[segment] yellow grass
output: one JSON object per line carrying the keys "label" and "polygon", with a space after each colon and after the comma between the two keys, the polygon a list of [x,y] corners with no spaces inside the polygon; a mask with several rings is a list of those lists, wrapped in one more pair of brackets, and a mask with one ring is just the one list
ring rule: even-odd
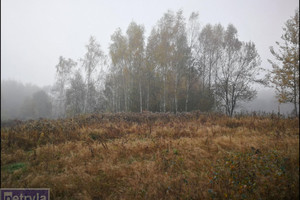
{"label": "yellow grass", "polygon": [[275,116],[263,117],[247,117],[231,118],[219,115],[192,113],[176,115],[170,114],[124,114],[120,113],[82,116],[72,119],[58,120],[42,120],[29,122],[10,128],[1,127],[1,187],[45,187],[51,189],[51,199],[299,199],[299,119],[279,119]]}

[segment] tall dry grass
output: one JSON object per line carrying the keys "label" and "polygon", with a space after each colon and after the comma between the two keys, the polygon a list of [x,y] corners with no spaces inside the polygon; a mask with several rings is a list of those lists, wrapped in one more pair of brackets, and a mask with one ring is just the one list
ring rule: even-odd
{"label": "tall dry grass", "polygon": [[1,128],[1,187],[46,187],[51,189],[51,199],[58,199],[299,199],[299,118],[284,119],[273,116],[266,117],[258,116],[240,116],[236,118],[231,118],[221,115],[196,113],[174,114],[141,114],[129,113],[91,115],[81,116],[76,118],[61,120],[41,120],[24,123],[8,128]]}

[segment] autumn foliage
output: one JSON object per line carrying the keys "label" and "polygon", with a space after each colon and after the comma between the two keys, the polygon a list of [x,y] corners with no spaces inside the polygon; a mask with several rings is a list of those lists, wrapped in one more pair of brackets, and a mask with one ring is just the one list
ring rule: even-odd
{"label": "autumn foliage", "polygon": [[1,187],[19,187],[32,188],[39,187],[50,188],[51,194],[51,199],[299,199],[299,118],[280,118],[274,115],[264,116],[237,116],[233,118],[222,115],[194,112],[181,114],[153,113],[128,113],[84,115],[73,118],[57,120],[42,120],[19,122],[10,127],[1,127]]}

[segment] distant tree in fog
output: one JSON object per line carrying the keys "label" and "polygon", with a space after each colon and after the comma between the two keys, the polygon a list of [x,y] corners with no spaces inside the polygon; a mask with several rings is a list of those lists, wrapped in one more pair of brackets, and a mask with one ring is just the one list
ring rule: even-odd
{"label": "distant tree in fog", "polygon": [[24,118],[23,117],[20,110],[21,110],[23,104],[26,99],[32,97],[32,94],[37,91],[41,89],[35,85],[29,84],[25,84],[25,85],[17,81],[11,80],[3,80],[5,81],[1,81],[1,120],[20,118]]}
{"label": "distant tree in fog", "polygon": [[52,104],[50,98],[46,92],[42,90],[38,90],[40,91],[35,92],[32,96],[25,99],[21,108],[20,118],[23,119],[31,119],[44,118],[48,118],[52,117]]}
{"label": "distant tree in fog", "polygon": [[32,98],[33,97],[27,97],[24,101],[20,109],[20,118],[23,119],[27,120],[28,119],[34,119],[36,115],[36,112]]}
{"label": "distant tree in fog", "polygon": [[54,111],[56,116],[59,117],[64,117],[65,115],[66,105],[65,107],[66,97],[65,92],[70,80],[72,73],[73,68],[78,64],[71,59],[65,59],[64,57],[60,56],[59,58],[59,62],[56,66],[56,82],[54,86],[53,90],[55,97],[56,102],[55,103]]}
{"label": "distant tree in fog", "polygon": [[87,51],[82,60],[81,58],[82,64],[83,68],[84,67],[86,74],[86,95],[84,105],[83,112],[86,113],[94,112],[94,107],[96,103],[97,100],[96,95],[95,81],[93,77],[95,71],[97,66],[102,62],[105,58],[104,54],[101,49],[99,44],[94,37],[91,36],[89,40],[89,44],[87,45],[86,46]]}
{"label": "distant tree in fog", "polygon": [[74,76],[70,81],[70,88],[67,89],[66,94],[66,108],[67,116],[72,116],[80,114],[83,112],[85,96],[86,94],[85,88],[85,84],[82,76],[79,71],[76,71]]}
{"label": "distant tree in fog", "polygon": [[35,117],[40,118],[47,118],[51,117],[52,105],[52,104],[48,95],[45,91],[41,90],[33,94],[32,99],[35,110]]}

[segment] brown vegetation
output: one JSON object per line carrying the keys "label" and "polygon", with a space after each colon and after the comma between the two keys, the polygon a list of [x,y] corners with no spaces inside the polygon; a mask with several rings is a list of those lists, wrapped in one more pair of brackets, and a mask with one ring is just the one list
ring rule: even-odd
{"label": "brown vegetation", "polygon": [[37,187],[51,188],[51,199],[299,199],[299,118],[281,119],[275,116],[262,117],[258,116],[242,116],[234,118],[213,114],[201,114],[197,112],[175,115],[171,114],[154,114],[148,113],[140,114],[130,113],[90,115],[60,120],[40,120],[19,124],[12,127],[1,128],[1,187],[24,187],[28,188]]}

